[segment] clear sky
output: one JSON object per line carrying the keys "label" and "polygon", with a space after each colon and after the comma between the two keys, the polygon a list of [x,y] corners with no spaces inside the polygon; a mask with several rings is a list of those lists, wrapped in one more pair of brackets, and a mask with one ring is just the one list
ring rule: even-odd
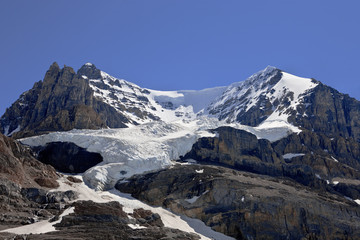
{"label": "clear sky", "polygon": [[227,85],[233,82],[241,81],[270,64],[290,73],[304,77],[312,77],[360,100],[360,0],[333,0],[254,0],[250,1],[230,0],[110,0],[103,1],[81,0],[52,1],[48,0],[0,0],[0,116],[18,98],[21,93],[31,88],[35,82],[41,80],[51,63],[55,61],[61,66],[66,65],[71,66],[76,70],[87,62],[92,62],[99,68],[118,78],[123,78],[142,87],[163,90],[198,89]]}

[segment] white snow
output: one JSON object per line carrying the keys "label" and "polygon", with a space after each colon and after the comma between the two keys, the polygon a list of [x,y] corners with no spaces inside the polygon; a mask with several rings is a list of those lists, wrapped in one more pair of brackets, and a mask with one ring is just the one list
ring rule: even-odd
{"label": "white snow", "polygon": [[185,199],[185,201],[191,204],[195,203],[196,202],[199,197],[200,199],[200,196],[193,196],[193,197],[189,199]]}
{"label": "white snow", "polygon": [[9,126],[6,126],[5,128],[4,135],[6,136],[10,136],[17,132],[18,132],[22,129],[21,128],[19,124],[16,129],[13,130],[13,131],[9,133]]}
{"label": "white snow", "polygon": [[55,231],[57,231],[54,226],[55,224],[60,223],[63,217],[70,214],[74,212],[74,207],[70,207],[70,208],[64,210],[64,212],[60,215],[58,220],[53,222],[50,222],[47,220],[40,221],[35,223],[18,227],[9,229],[7,229],[0,231],[1,232],[7,232],[17,234],[38,234],[50,232]]}
{"label": "white snow", "polygon": [[292,125],[287,120],[290,115],[290,110],[296,110],[298,105],[302,102],[303,97],[305,96],[308,91],[314,88],[319,84],[313,83],[311,79],[298,77],[285,72],[282,72],[283,75],[281,79],[277,84],[272,87],[273,92],[267,94],[268,99],[273,99],[272,102],[281,98],[287,93],[292,92],[294,97],[288,99],[291,101],[289,106],[283,109],[276,109],[264,122],[259,125],[260,128],[264,127],[269,128],[280,125],[281,126],[289,126],[293,132],[302,132],[299,128]]}
{"label": "white snow", "polygon": [[335,162],[339,162],[337,159],[332,156],[331,157]]}
{"label": "white snow", "polygon": [[359,205],[360,205],[360,199],[355,199],[357,200],[353,200]]}
{"label": "white snow", "polygon": [[6,125],[4,128],[4,135],[7,136],[8,136],[10,125]]}
{"label": "white snow", "polygon": [[284,154],[283,157],[285,159],[290,159],[296,157],[303,156],[306,154],[302,153],[286,153],[288,154]]}
{"label": "white snow", "polygon": [[101,71],[101,79],[89,79],[90,86],[94,91],[94,95],[123,114],[132,121],[127,126],[134,126],[135,122],[141,124],[153,121],[153,119],[149,116],[155,116],[163,121],[170,122],[185,119],[195,119],[197,115],[204,114],[207,107],[215,98],[222,94],[226,87],[217,87],[200,90],[163,91],[141,88],[135,84],[122,79],[118,79],[106,73]]}
{"label": "white snow", "polygon": [[[119,129],[87,130],[74,130],[67,132],[56,132],[45,135],[23,139],[21,141],[22,143],[33,146],[40,145],[55,141],[72,142],[92,152],[99,152],[105,161],[85,172],[84,175],[85,182],[96,189],[112,188],[117,180],[148,171],[160,169],[173,164],[170,160],[175,160],[189,152],[192,146],[198,138],[196,125],[175,123],[167,123],[158,121],[140,125],[131,128]],[[201,131],[202,136],[205,133]],[[213,136],[210,132],[208,135]]]}
{"label": "white snow", "polygon": [[204,192],[199,196],[194,196],[191,198],[185,199],[185,201],[191,204],[195,203],[199,198],[209,192],[207,189],[205,192]]}
{"label": "white snow", "polygon": [[128,224],[129,227],[133,229],[144,229],[147,227],[143,226],[142,226],[138,224]]}
{"label": "white snow", "polygon": [[195,170],[197,174],[198,173],[203,173],[204,171],[204,169],[199,169],[201,170]]}

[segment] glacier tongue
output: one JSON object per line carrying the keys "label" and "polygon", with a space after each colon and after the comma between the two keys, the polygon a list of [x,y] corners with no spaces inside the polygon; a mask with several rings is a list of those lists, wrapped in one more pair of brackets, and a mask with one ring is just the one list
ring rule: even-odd
{"label": "glacier tongue", "polygon": [[116,129],[88,130],[73,130],[66,132],[55,132],[44,135],[21,139],[19,140],[23,143],[31,146],[39,146],[47,143],[59,141],[64,142],[72,142],[86,149],[91,152],[99,152],[105,161],[87,170],[83,175],[84,181],[91,187],[97,190],[111,189],[119,179],[124,179],[136,174],[140,174],[149,171],[162,169],[175,163],[171,160],[176,160],[190,151],[194,143],[201,137],[216,137],[217,135],[206,130],[210,129],[214,129],[221,126],[230,126],[248,131],[254,134],[259,138],[267,138],[272,141],[277,140],[287,135],[292,130],[287,127],[281,127],[270,129],[259,129],[234,123],[228,124],[215,118],[203,116],[191,121],[176,121],[171,123],[167,123],[163,121],[156,121],[128,128]]}
{"label": "glacier tongue", "polygon": [[179,122],[167,123],[161,121],[157,121],[123,129],[83,130],[74,130],[67,132],[55,132],[40,136],[23,139],[20,142],[32,146],[37,146],[56,141],[68,142],[72,142],[92,152],[99,152],[103,157],[104,161],[98,165],[90,169],[84,173],[84,179],[88,185],[96,189],[105,189],[112,188],[117,180],[148,171],[157,170],[169,165],[173,164],[171,160],[175,160],[187,153],[198,138],[202,136],[215,136],[205,131],[194,122],[183,124]]}

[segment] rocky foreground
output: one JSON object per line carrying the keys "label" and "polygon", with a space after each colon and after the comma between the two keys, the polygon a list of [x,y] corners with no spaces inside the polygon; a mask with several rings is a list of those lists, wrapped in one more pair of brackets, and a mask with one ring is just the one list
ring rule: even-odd
{"label": "rocky foreground", "polygon": [[120,191],[130,193],[135,197],[152,205],[169,208],[176,213],[183,214],[187,216],[200,219],[215,230],[238,239],[359,239],[360,233],[360,208],[355,202],[348,200],[339,194],[312,189],[288,179],[282,179],[216,166],[192,165],[179,165],[166,170],[134,177],[124,183],[119,182],[115,187]]}

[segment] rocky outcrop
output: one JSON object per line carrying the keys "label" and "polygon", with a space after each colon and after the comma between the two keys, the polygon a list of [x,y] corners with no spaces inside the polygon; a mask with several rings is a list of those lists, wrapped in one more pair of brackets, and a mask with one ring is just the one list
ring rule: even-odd
{"label": "rocky outcrop", "polygon": [[55,192],[49,195],[47,194],[50,189],[56,188],[60,185],[57,182],[58,176],[54,168],[49,165],[46,165],[35,159],[30,149],[29,149],[12,139],[0,134],[0,219],[1,225],[0,229],[9,228],[9,227],[32,223],[38,220],[48,219],[50,217],[57,214],[60,208],[59,203],[63,201],[65,197],[60,193]]}
{"label": "rocky outcrop", "polygon": [[38,152],[37,157],[42,163],[49,164],[57,170],[66,173],[81,173],[103,161],[102,157],[99,153],[89,152],[85,149],[80,147],[73,143],[67,142],[52,142],[47,144],[43,147],[39,147],[33,148]]}
{"label": "rocky outcrop", "polygon": [[22,186],[23,187],[37,187],[56,188],[59,184],[55,181],[58,177],[56,172],[54,168],[48,165],[46,165],[34,158],[32,151],[28,148],[22,145],[18,142],[1,134],[0,135],[0,178],[13,182]]}
{"label": "rocky outcrop", "polygon": [[327,137],[332,138],[340,136],[344,138],[353,138],[356,142],[360,143],[360,102],[346,94],[343,94],[332,88],[321,83],[313,90],[312,94],[305,96],[303,105],[299,106],[297,109],[297,114],[292,115],[289,119],[289,121],[295,123],[296,125],[309,130],[326,135]]}
{"label": "rocky outcrop", "polygon": [[185,239],[190,240],[195,240],[200,239],[197,235],[184,232],[174,229],[164,227],[159,215],[143,209],[135,209],[133,214],[129,215],[123,211],[123,206],[117,202],[101,203],[95,203],[91,201],[77,201],[70,206],[74,208],[74,213],[63,217],[60,223],[55,225],[57,231],[50,232],[43,234],[35,234],[20,236],[16,239],[88,239],[92,240],[107,239],[124,239],[135,240],[139,239],[150,240],[164,239],[165,240],[176,239],[181,240]]}
{"label": "rocky outcrop", "polygon": [[[353,139],[345,139],[341,137],[330,139],[324,135],[305,130],[299,134],[293,134],[276,142],[272,143],[264,139],[257,139],[255,135],[245,131],[236,129],[229,127],[221,127],[212,131],[218,133],[218,137],[210,138],[212,137],[201,138],[194,144],[192,150],[182,159],[194,159],[200,162],[214,164],[218,164],[241,170],[277,177],[288,177],[298,182],[307,186],[318,187],[323,187],[324,180],[331,182],[333,178],[339,177],[344,178],[360,178],[359,151],[359,144],[353,142]],[[286,157],[287,153],[294,156]]]}
{"label": "rocky outcrop", "polygon": [[179,165],[169,169],[130,178],[128,182],[120,182],[115,186],[120,191],[130,193],[135,197],[150,204],[167,208],[177,213],[200,219],[215,230],[238,239],[357,239],[360,233],[360,228],[358,224],[360,213],[360,207],[355,203],[338,194],[331,194],[325,191],[313,190],[290,180],[280,179],[241,171],[237,171],[218,166],[190,165]]}
{"label": "rocky outcrop", "polygon": [[[2,133],[10,135],[17,138],[41,134],[53,131],[62,131],[74,129],[97,129],[107,127],[126,127],[127,118],[112,107],[102,101],[95,98],[87,80],[78,74],[76,74],[72,68],[66,66],[62,69],[54,62],[45,75],[44,80],[36,83],[32,89],[22,94],[18,100],[7,110],[0,120],[0,128]],[[88,74],[97,74],[92,72]],[[96,72],[96,67],[93,71]]]}

